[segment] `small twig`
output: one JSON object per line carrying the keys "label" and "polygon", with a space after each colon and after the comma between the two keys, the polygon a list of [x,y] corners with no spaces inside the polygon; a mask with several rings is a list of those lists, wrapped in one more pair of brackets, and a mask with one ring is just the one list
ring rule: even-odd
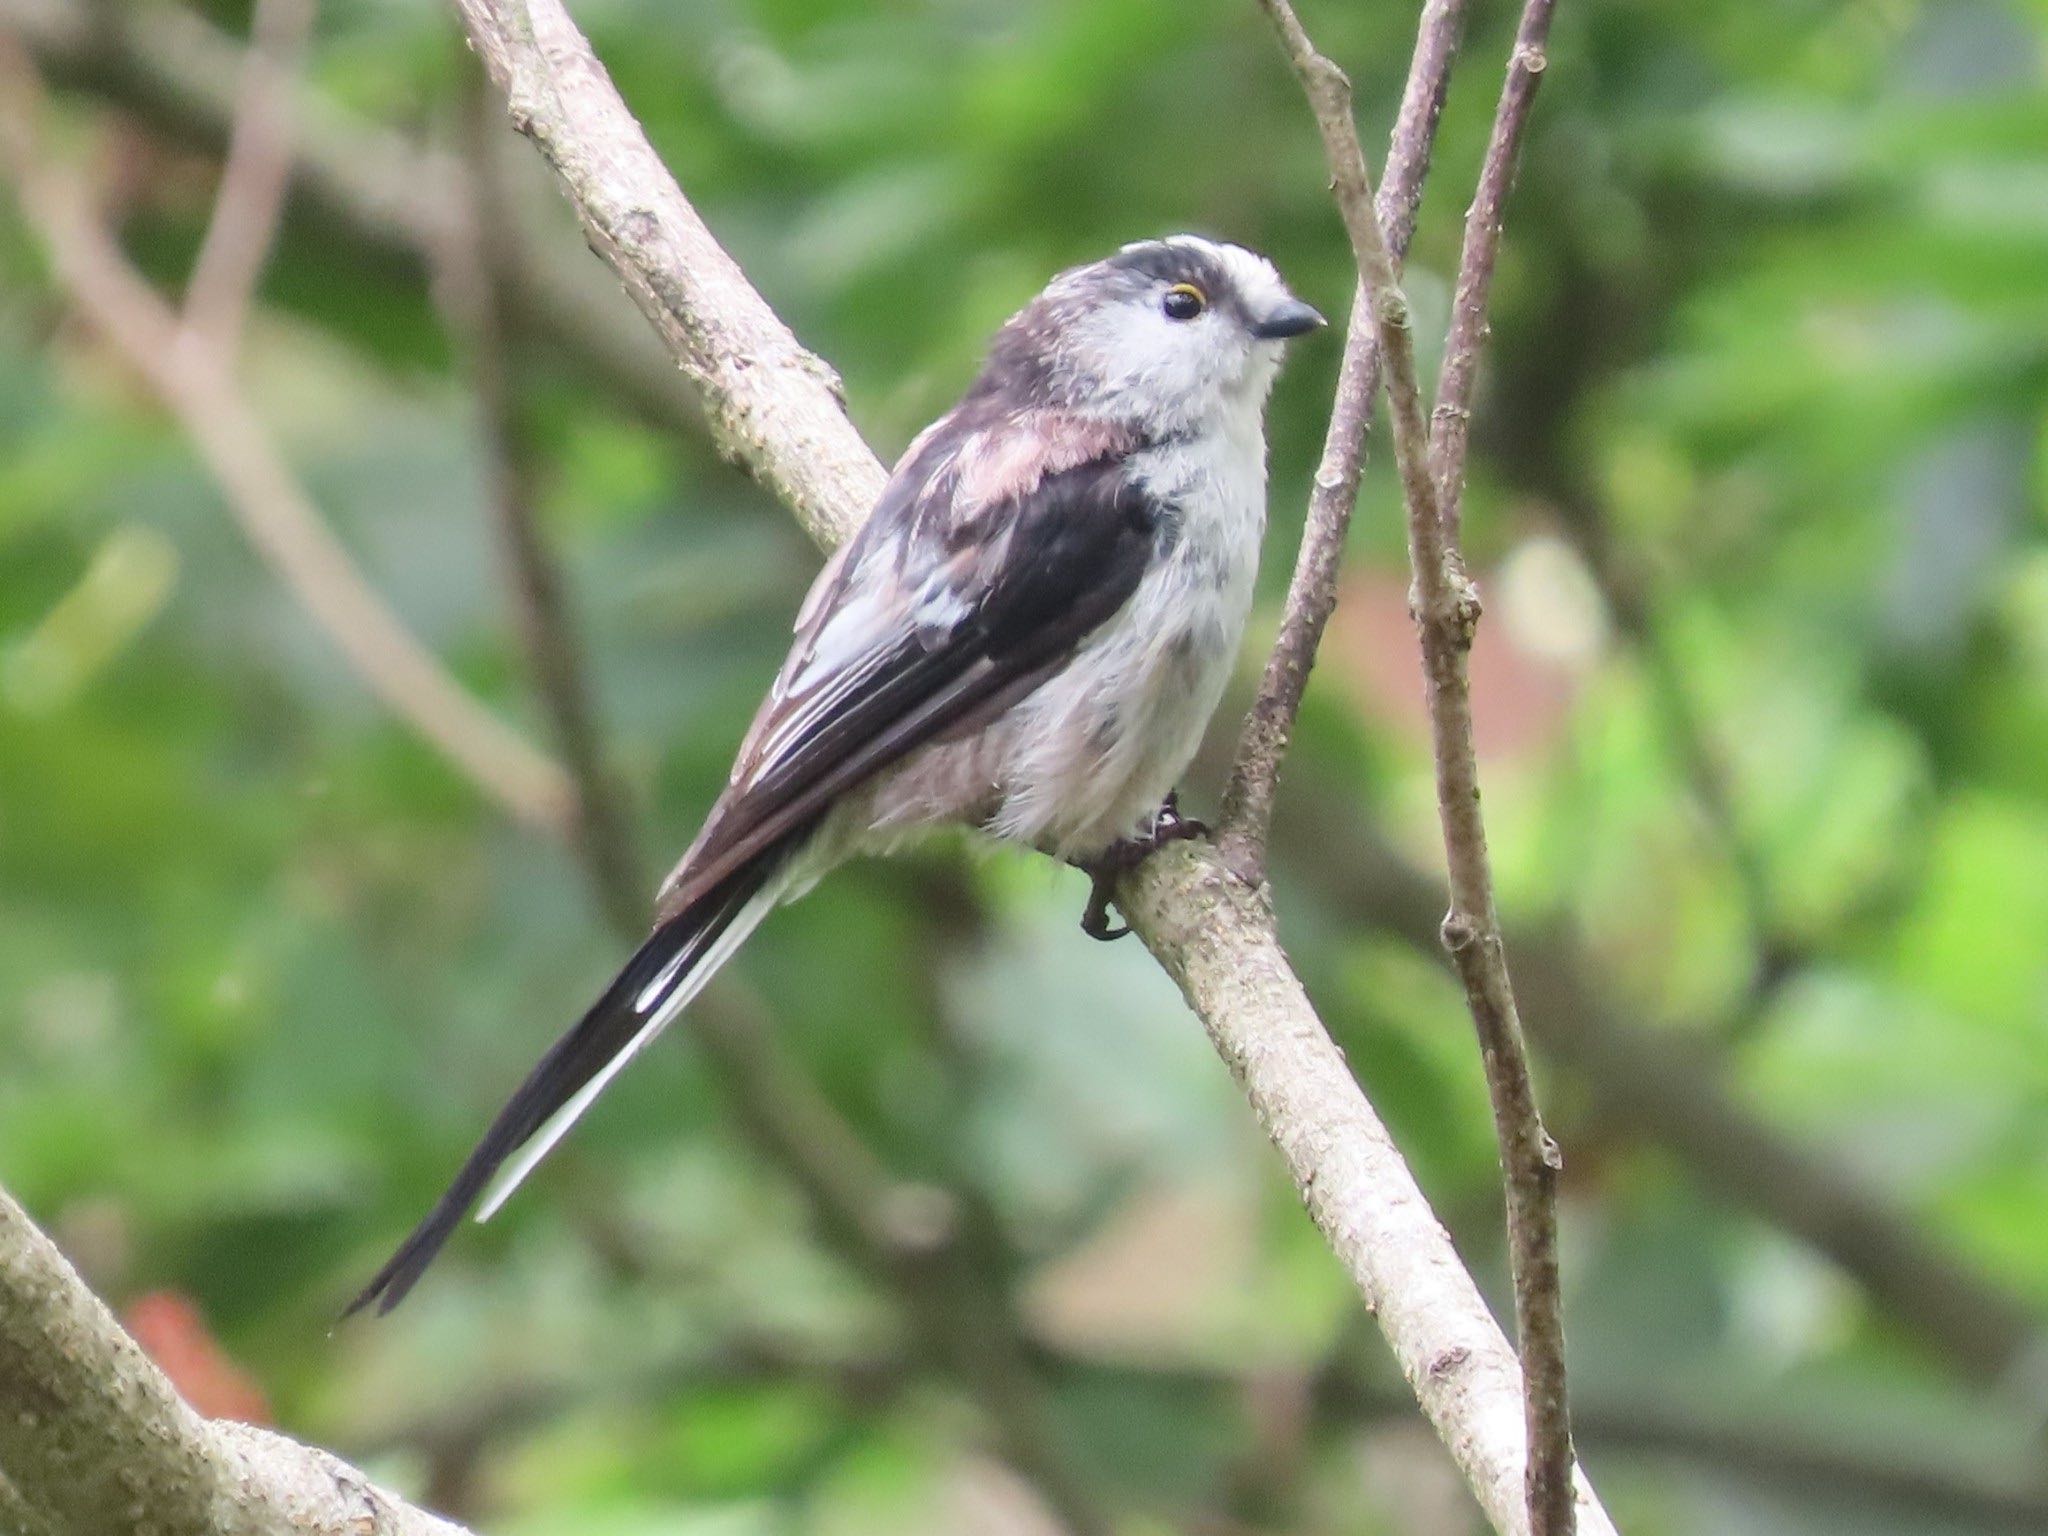
{"label": "small twig", "polygon": [[[1234,869],[1250,884],[1262,883],[1278,777],[1320,643],[1337,602],[1339,569],[1365,463],[1373,404],[1379,391],[1381,362],[1368,294],[1361,280],[1352,301],[1334,403],[1278,634],[1268,658],[1256,698],[1243,723],[1220,819],[1220,847]],[[1404,257],[1414,226],[1448,81],[1463,31],[1467,0],[1428,0],[1391,142],[1386,177],[1376,204],[1396,264]]]}
{"label": "small twig", "polygon": [[42,163],[35,146],[32,110],[41,93],[27,58],[0,34],[0,153],[30,223],[48,248],[56,274],[80,309],[143,377],[191,438],[248,537],[387,706],[521,822],[550,833],[560,832],[573,804],[568,781],[558,766],[530,746],[457,683],[374,592],[290,470],[222,361],[210,351],[177,346],[177,318],[89,213],[83,188],[74,179]]}
{"label": "small twig", "polygon": [[1499,928],[1479,793],[1466,660],[1480,612],[1441,493],[1446,478],[1462,484],[1462,434],[1498,238],[1500,205],[1509,183],[1549,20],[1550,0],[1532,0],[1525,15],[1467,230],[1451,335],[1462,355],[1447,363],[1441,423],[1455,423],[1458,447],[1447,449],[1440,474],[1424,414],[1406,301],[1372,199],[1370,176],[1353,120],[1348,82],[1335,64],[1317,51],[1287,0],[1261,0],[1310,101],[1333,175],[1335,197],[1372,304],[1408,518],[1415,610],[1424,663],[1451,903],[1442,931],[1478,1030],[1502,1153],[1525,1397],[1527,1512],[1533,1536],[1571,1536],[1576,1515],[1555,1227],[1555,1178],[1560,1158],[1539,1117]]}
{"label": "small twig", "polygon": [[251,45],[243,57],[240,97],[211,217],[185,290],[180,344],[203,346],[223,358],[235,356],[247,314],[272,247],[292,168],[293,94],[315,15],[315,0],[258,0],[251,23]]}
{"label": "small twig", "polygon": [[1546,48],[1555,0],[1529,0],[1523,11],[1475,194],[1468,211],[1459,270],[1434,412],[1431,450],[1444,537],[1454,551],[1459,543],[1469,428],[1480,355],[1489,330],[1490,293],[1497,262],[1505,203],[1513,182],[1528,117],[1547,62]]}

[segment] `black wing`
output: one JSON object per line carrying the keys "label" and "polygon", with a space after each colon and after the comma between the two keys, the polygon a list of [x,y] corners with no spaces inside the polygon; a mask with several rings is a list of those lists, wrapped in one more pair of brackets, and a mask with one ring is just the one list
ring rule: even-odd
{"label": "black wing", "polygon": [[1030,692],[1135,592],[1167,521],[1159,504],[1128,476],[1122,454],[1107,453],[1040,475],[1019,495],[969,502],[958,485],[958,455],[939,441],[937,471],[920,478],[915,454],[897,478],[911,489],[884,503],[811,597],[796,648],[750,733],[728,790],[664,891],[664,912],[686,905],[766,849],[816,821],[839,797],[924,744],[975,726]]}

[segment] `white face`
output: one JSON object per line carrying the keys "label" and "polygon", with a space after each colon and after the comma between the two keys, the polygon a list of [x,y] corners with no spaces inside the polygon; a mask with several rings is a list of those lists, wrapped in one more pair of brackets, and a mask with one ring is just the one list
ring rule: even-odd
{"label": "white face", "polygon": [[1116,258],[1063,276],[1047,295],[1078,300],[1067,312],[1061,349],[1094,386],[1093,392],[1109,412],[1150,422],[1163,430],[1202,429],[1249,417],[1255,424],[1281,362],[1286,339],[1321,321],[1294,299],[1270,261],[1241,247],[1185,235],[1126,247]]}

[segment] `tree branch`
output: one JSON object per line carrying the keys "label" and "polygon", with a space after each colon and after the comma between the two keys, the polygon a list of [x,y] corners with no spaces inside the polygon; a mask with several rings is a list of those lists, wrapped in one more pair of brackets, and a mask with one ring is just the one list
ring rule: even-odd
{"label": "tree branch", "polygon": [[[1478,1031],[1503,1162],[1518,1336],[1526,1378],[1527,1509],[1534,1536],[1570,1536],[1575,1527],[1575,1495],[1556,1234],[1555,1181],[1562,1161],[1540,1118],[1499,927],[1479,793],[1466,665],[1480,606],[1465,572],[1443,486],[1463,484],[1462,438],[1435,463],[1418,378],[1406,299],[1399,286],[1395,258],[1375,210],[1368,168],[1353,117],[1349,82],[1335,64],[1317,51],[1287,0],[1261,0],[1310,102],[1332,174],[1336,199],[1374,315],[1407,513],[1416,618],[1423,656],[1451,904],[1441,929]],[[1480,341],[1505,195],[1550,21],[1548,0],[1532,0],[1524,18],[1467,230],[1446,369],[1451,419],[1462,425]]]}
{"label": "tree branch", "polygon": [[1481,351],[1489,330],[1490,293],[1497,262],[1505,203],[1514,179],[1521,144],[1536,91],[1547,63],[1546,47],[1555,0],[1529,0],[1523,11],[1473,202],[1468,211],[1452,313],[1432,419],[1433,435],[1430,446],[1445,541],[1454,553],[1459,543],[1470,419]]}
{"label": "tree branch", "polygon": [[[1278,777],[1323,634],[1337,603],[1339,569],[1365,463],[1367,438],[1380,381],[1381,361],[1367,288],[1361,280],[1353,296],[1332,412],[1277,637],[1241,732],[1221,816],[1220,844],[1227,859],[1248,883],[1262,883]],[[1427,0],[1418,29],[1418,40],[1391,142],[1387,175],[1376,206],[1396,264],[1406,256],[1453,61],[1462,36],[1467,0]]]}
{"label": "tree branch", "polygon": [[0,1516],[14,1520],[7,1500],[29,1513],[29,1532],[89,1536],[238,1536],[285,1530],[348,1531],[354,1536],[464,1536],[460,1528],[399,1501],[330,1455],[247,1425],[205,1419],[188,1406],[15,1202],[0,1191],[0,1468]]}
{"label": "tree branch", "polygon": [[[1528,1488],[1532,1528],[1546,1536],[1572,1536],[1574,1521],[1569,1486],[1573,1457],[1556,1210],[1556,1176],[1562,1160],[1542,1121],[1500,929],[1481,813],[1467,664],[1479,612],[1476,592],[1464,580],[1459,527],[1471,409],[1507,198],[1537,84],[1545,67],[1553,0],[1527,0],[1468,216],[1430,443],[1421,473],[1435,473],[1437,548],[1432,565],[1417,562],[1418,584],[1425,593],[1420,622],[1438,764],[1438,793],[1453,900],[1441,934],[1464,984],[1478,1034],[1503,1166],[1519,1347],[1527,1379],[1526,1415],[1531,1447]],[[1411,529],[1428,515],[1410,496]],[[1411,541],[1411,557],[1427,553],[1427,540]]]}
{"label": "tree branch", "polygon": [[[1529,1530],[1520,1491],[1525,1446],[1518,1427],[1516,1363],[1476,1290],[1308,1004],[1277,945],[1269,908],[1208,849],[1180,848],[1127,879],[1119,902],[1177,980],[1261,1110],[1310,1208],[1380,1319],[1420,1397],[1495,1525],[1505,1533]],[[554,164],[591,237],[705,394],[715,434],[825,543],[843,537],[863,519],[882,483],[881,468],[846,418],[830,371],[800,348],[705,228],[648,145],[605,72],[556,0],[458,0],[473,41],[510,100],[512,118]],[[1610,1529],[1589,1489],[1583,1497],[1590,1528]]]}

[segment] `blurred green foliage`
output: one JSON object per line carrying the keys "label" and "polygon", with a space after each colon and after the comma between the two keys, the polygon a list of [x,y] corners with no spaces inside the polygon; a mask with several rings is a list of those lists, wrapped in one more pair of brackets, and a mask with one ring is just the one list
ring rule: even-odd
{"label": "blurred green foliage", "polygon": [[[1493,833],[1520,969],[1569,934],[1609,1011],[1641,1033],[1714,1042],[1742,1105],[1865,1183],[1931,1242],[2048,1316],[2048,413],[2048,8],[2028,0],[1567,0],[1511,209],[1468,508],[1472,554],[1491,601],[1476,671]],[[498,1221],[469,1231],[394,1319],[328,1336],[334,1310],[435,1195],[503,1094],[619,957],[569,857],[509,825],[371,699],[244,543],[181,435],[69,312],[10,203],[0,207],[0,1173],[117,1304],[157,1288],[185,1294],[285,1425],[501,1533],[1037,1531],[1045,1518],[966,1384],[918,1354],[912,1309],[846,1262],[736,1120],[686,1030],[646,1057]],[[898,1179],[970,1192],[1001,1234],[999,1268],[1040,1342],[1054,1438],[1121,1531],[1433,1532],[1475,1529],[1221,1067],[1145,955],[1081,939],[1075,877],[948,847],[903,871],[851,869],[769,924],[735,965],[793,1057]],[[951,400],[988,332],[1055,269],[1136,237],[1193,227],[1256,245],[1332,313],[1351,285],[1309,121],[1254,7],[1234,0],[891,0],[588,0],[577,12],[684,187],[795,330],[843,372],[854,414],[886,455]],[[1566,1282],[1586,1459],[1625,1528],[1639,1534],[2038,1530],[1967,1492],[2039,1476],[2040,1381],[1963,1369],[1703,1166],[1613,1124],[1584,1063],[1549,1080],[1567,1165]],[[545,495],[650,870],[708,806],[816,562],[791,522],[691,436],[657,427],[538,349],[520,369]],[[1276,898],[1316,997],[1475,1267],[1497,1291],[1503,1266],[1491,1129],[1461,1001],[1435,958],[1346,896],[1380,858],[1436,863],[1392,475],[1371,468],[1348,588],[1284,792]],[[244,372],[265,419],[379,589],[467,683],[540,738],[493,547],[470,385],[424,284],[296,217],[268,274]],[[315,91],[422,141],[453,145],[470,63],[434,0],[326,0],[310,65]],[[137,261],[175,287],[210,212],[215,166],[164,113],[118,116],[88,90],[63,97],[64,143],[90,148]],[[1408,274],[1429,365],[1513,15],[1477,5]],[[1275,399],[1269,606],[1282,590],[1337,358],[1305,346]],[[1377,143],[1406,71],[1412,5],[1309,5]],[[521,183],[532,219],[573,236],[537,165]],[[208,0],[207,20],[240,36],[247,7]],[[1882,1482],[1903,1466],[1931,1469],[1919,1498]]]}

